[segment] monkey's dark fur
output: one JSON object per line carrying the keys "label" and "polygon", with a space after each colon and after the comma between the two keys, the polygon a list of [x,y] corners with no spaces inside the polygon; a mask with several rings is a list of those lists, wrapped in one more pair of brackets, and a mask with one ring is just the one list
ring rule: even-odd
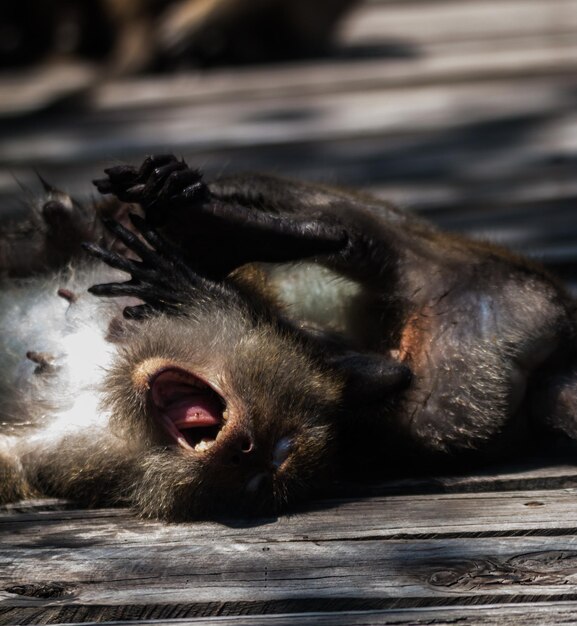
{"label": "monkey's dark fur", "polygon": [[[58,218],[73,229],[36,228],[34,238],[3,237],[0,249],[5,278],[2,335],[5,355],[0,400],[4,435],[0,440],[0,466],[6,474],[0,497],[6,501],[38,492],[76,498],[87,504],[129,502],[143,515],[175,520],[282,510],[339,478],[372,478],[392,468],[399,470],[477,456],[488,457],[519,448],[546,429],[577,438],[577,366],[575,304],[563,287],[538,266],[498,248],[446,234],[391,206],[366,196],[264,176],[245,176],[204,184],[199,173],[171,156],[149,157],[140,168],[114,167],[95,185],[107,196],[96,213],[121,219],[103,230],[89,213],[48,187],[50,211],[44,203],[39,224]],[[81,258],[80,239],[89,239],[88,251],[106,264]],[[55,277],[37,273],[43,259],[46,266],[63,267]],[[130,274],[129,282],[113,282],[123,273]],[[30,277],[25,279],[25,259],[30,259]],[[140,213],[127,220],[128,209]]]}

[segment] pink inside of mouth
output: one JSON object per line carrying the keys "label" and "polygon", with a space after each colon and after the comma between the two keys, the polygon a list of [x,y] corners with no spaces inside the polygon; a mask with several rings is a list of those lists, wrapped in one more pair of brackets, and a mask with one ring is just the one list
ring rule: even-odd
{"label": "pink inside of mouth", "polygon": [[224,421],[223,417],[224,399],[203,380],[197,376],[185,370],[178,368],[169,368],[161,371],[153,379],[150,384],[150,398],[155,416],[169,436],[178,444],[184,448],[190,450],[202,440],[213,441],[219,433]]}

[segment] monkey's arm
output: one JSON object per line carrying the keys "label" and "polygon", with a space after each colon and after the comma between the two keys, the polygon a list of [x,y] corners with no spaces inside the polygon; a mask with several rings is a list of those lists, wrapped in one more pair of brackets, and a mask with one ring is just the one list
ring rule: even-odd
{"label": "monkey's arm", "polygon": [[344,251],[350,244],[352,233],[350,223],[346,227],[339,220],[334,205],[347,204],[336,195],[328,205],[320,208],[314,206],[311,189],[299,187],[298,183],[258,176],[241,178],[222,183],[205,184],[199,172],[191,169],[172,155],[162,155],[147,158],[139,169],[129,166],[119,166],[106,170],[107,178],[94,181],[100,193],[113,194],[123,202],[138,202],[142,207],[149,222],[160,228],[167,237],[179,245],[189,264],[202,268],[202,272],[220,280],[241,265],[256,261],[279,263]]}

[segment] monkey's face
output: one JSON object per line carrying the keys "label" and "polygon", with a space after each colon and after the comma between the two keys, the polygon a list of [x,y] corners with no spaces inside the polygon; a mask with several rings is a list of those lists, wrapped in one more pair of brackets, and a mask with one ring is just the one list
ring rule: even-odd
{"label": "monkey's face", "polygon": [[244,320],[211,319],[209,327],[191,320],[152,321],[146,329],[146,334],[130,345],[112,376],[114,425],[133,441],[139,438],[141,451],[136,457],[138,468],[131,498],[143,515],[173,520],[220,516],[270,513],[281,509],[318,487],[324,482],[333,451],[331,424],[340,402],[341,389],[334,377],[317,366],[293,338],[282,335],[270,327],[247,327]]}

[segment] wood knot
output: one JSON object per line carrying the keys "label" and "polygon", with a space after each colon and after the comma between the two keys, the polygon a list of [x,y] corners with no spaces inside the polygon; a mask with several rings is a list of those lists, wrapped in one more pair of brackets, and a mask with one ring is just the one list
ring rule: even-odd
{"label": "wood knot", "polygon": [[21,596],[46,599],[55,599],[67,596],[71,596],[77,587],[72,584],[61,582],[48,581],[39,583],[25,583],[12,586],[4,589],[6,592]]}

